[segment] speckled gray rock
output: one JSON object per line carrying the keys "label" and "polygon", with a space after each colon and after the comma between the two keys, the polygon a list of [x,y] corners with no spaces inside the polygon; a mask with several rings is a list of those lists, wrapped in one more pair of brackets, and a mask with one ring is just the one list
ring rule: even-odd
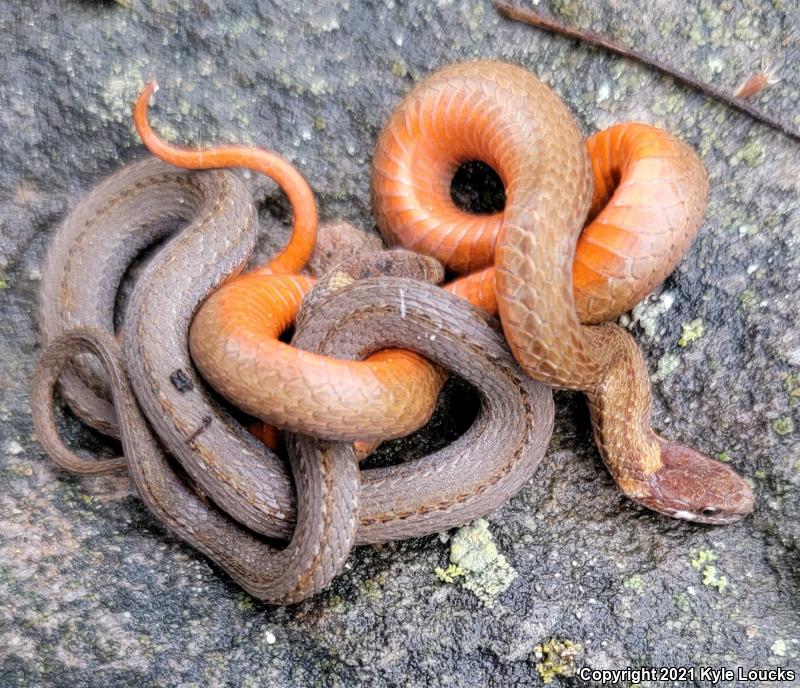
{"label": "speckled gray rock", "polygon": [[[624,60],[498,18],[488,0],[295,3],[196,1],[62,2],[6,0],[0,4],[0,329],[0,686],[538,686],[534,647],[555,635],[582,645],[576,665],[606,668],[646,665],[798,667],[800,654],[800,580],[798,573],[800,454],[800,153],[782,136]],[[447,62],[480,57],[500,57],[533,69],[565,98],[587,133],[614,122],[637,119],[666,127],[699,149],[712,177],[708,218],[694,248],[655,298],[629,320],[657,376],[655,425],[667,435],[729,460],[755,483],[756,514],[727,529],[699,527],[647,513],[619,496],[592,445],[587,414],[579,396],[559,394],[555,435],[547,458],[530,486],[488,520],[494,544],[517,574],[491,608],[460,585],[442,582],[433,572],[448,563],[449,545],[435,537],[357,551],[330,590],[299,606],[276,610],[253,601],[198,555],[165,534],[132,495],[125,477],[78,479],[56,470],[34,440],[28,409],[28,385],[38,348],[34,314],[41,256],[57,222],[82,193],[107,173],[144,154],[129,121],[129,104],[146,78],[157,74],[161,84],[155,119],[160,132],[185,142],[243,141],[276,149],[299,165],[318,195],[323,219],[342,218],[372,230],[368,188],[371,152],[382,122],[411,84]],[[553,0],[538,6],[574,25],[588,26],[720,85],[734,86],[765,54],[782,63],[783,80],[757,99],[757,105],[800,127],[799,15],[796,3],[736,0],[656,3]],[[271,185],[253,180],[269,234],[285,236],[289,210]]]}

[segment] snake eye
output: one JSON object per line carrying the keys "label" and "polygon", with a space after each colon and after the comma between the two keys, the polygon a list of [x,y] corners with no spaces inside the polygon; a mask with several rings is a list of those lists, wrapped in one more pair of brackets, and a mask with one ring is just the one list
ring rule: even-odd
{"label": "snake eye", "polygon": [[719,509],[712,507],[705,507],[701,512],[702,516],[710,517],[715,515],[719,513]]}

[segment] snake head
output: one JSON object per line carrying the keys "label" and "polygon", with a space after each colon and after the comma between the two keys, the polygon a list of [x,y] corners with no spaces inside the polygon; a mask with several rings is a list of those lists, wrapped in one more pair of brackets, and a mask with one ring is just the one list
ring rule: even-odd
{"label": "snake head", "polygon": [[740,475],[727,466],[685,446],[661,439],[662,468],[649,477],[650,495],[637,498],[638,502],[649,508],[673,517],[700,523],[721,525],[738,521],[752,511],[754,500],[752,488]]}

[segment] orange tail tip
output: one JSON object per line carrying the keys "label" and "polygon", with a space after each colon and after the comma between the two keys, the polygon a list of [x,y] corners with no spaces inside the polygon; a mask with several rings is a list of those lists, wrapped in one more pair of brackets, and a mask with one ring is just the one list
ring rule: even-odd
{"label": "orange tail tip", "polygon": [[148,119],[148,110],[151,98],[158,86],[154,78],[147,83],[134,104],[133,117],[135,127],[143,143],[152,154],[167,163],[186,169],[232,168],[237,167],[253,170],[272,178],[287,196],[294,214],[292,235],[289,242],[281,252],[271,260],[268,266],[271,272],[289,274],[299,272],[305,266],[313,251],[316,241],[318,218],[316,203],[312,190],[305,179],[291,163],[272,151],[248,146],[228,145],[205,148],[192,148],[171,144],[159,137],[152,128]]}
{"label": "orange tail tip", "polygon": [[150,79],[146,84],[135,101],[133,109],[133,120],[138,133],[143,138],[143,131],[150,129],[147,113],[153,96],[160,88],[156,79]]}

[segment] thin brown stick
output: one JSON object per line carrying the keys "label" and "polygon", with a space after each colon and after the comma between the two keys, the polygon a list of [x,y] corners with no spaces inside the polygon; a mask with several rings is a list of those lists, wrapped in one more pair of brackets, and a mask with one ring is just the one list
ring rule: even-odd
{"label": "thin brown stick", "polygon": [[733,95],[662,63],[654,58],[634,50],[616,44],[603,37],[591,32],[570,27],[542,16],[534,11],[518,7],[507,0],[494,0],[494,4],[499,13],[507,18],[534,26],[617,54],[645,65],[697,91],[726,105],[783,134],[795,142],[800,142],[800,132],[788,129],[784,124],[743,101],[736,99]]}

